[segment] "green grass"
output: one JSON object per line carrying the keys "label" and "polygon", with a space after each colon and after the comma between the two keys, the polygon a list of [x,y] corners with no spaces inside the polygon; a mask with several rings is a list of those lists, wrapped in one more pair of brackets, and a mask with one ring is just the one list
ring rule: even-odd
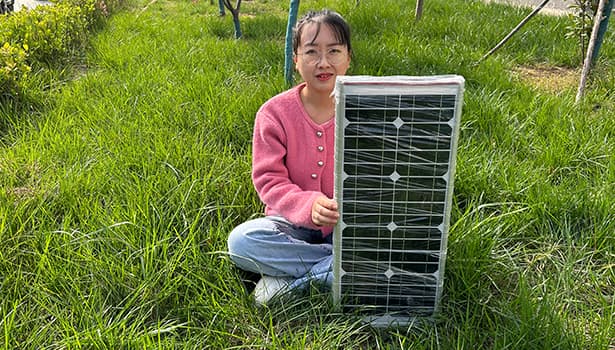
{"label": "green grass", "polygon": [[283,50],[288,1],[255,0],[242,3],[243,40],[235,40],[230,16],[221,19],[208,1],[158,1],[145,8],[149,1],[134,2],[131,9],[114,15],[93,38],[87,55],[73,65],[35,74],[20,99],[2,99],[0,113],[0,348],[139,348],[392,349],[479,349],[615,349],[615,96],[613,30],[607,37],[584,103],[575,106],[576,85],[551,93],[523,83],[511,71],[516,65],[546,65],[579,68],[577,42],[564,39],[567,18],[536,17],[499,52],[478,66],[473,64],[515,26],[529,11],[474,1],[450,0],[426,1],[423,21],[414,24],[413,3],[378,1],[302,1],[301,9],[329,7],[341,11],[353,28],[355,50],[350,73],[378,75],[462,74],[467,78],[442,309],[437,321],[394,330],[377,330],[332,310],[330,298],[315,291],[293,302],[258,310],[244,291],[237,272],[225,254],[227,233],[237,224],[263,211],[250,182],[251,130],[255,112],[265,100],[284,89]]}

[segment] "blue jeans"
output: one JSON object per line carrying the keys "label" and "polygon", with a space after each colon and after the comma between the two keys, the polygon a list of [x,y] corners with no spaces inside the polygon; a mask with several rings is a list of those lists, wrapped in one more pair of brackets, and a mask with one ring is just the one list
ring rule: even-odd
{"label": "blue jeans", "polygon": [[332,235],[323,238],[321,230],[314,230],[293,225],[283,218],[276,216],[269,216],[248,221],[236,227],[230,234],[228,240],[228,247],[231,259],[241,269],[261,274],[280,277],[292,277],[297,279],[291,283],[290,288],[304,286],[311,280],[322,282],[327,286],[331,286],[332,278],[331,268],[332,262]]}

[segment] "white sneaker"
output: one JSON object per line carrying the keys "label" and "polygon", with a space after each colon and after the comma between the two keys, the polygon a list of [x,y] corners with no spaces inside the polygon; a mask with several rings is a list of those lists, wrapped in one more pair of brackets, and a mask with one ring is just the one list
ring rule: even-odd
{"label": "white sneaker", "polygon": [[253,290],[255,301],[258,305],[264,305],[276,296],[280,295],[288,291],[287,288],[294,279],[290,277],[278,277],[263,275],[256,285],[254,291]]}

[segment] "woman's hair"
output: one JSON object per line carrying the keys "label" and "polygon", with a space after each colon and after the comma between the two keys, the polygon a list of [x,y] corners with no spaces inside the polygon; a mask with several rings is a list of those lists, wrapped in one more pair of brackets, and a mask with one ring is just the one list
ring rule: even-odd
{"label": "woman's hair", "polygon": [[312,42],[317,38],[320,32],[321,24],[327,25],[333,32],[339,44],[345,45],[350,53],[351,52],[350,31],[350,27],[341,15],[336,12],[325,9],[320,11],[310,11],[300,18],[293,30],[293,53],[296,54],[299,46],[303,29],[307,23],[314,23],[318,25],[317,30]]}

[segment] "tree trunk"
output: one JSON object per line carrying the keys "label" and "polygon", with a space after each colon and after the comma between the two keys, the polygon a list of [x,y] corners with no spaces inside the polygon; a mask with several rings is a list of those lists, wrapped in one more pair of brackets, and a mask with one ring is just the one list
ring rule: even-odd
{"label": "tree trunk", "polygon": [[240,39],[242,35],[239,18],[241,4],[241,0],[237,0],[236,3],[235,7],[233,7],[229,0],[219,0],[224,2],[224,4],[226,7],[231,13],[233,17],[233,21],[235,33],[235,37],[236,39]]}
{"label": "tree trunk", "polygon": [[218,1],[219,11],[219,16],[225,16],[226,13],[225,12],[224,0],[220,0]]}
{"label": "tree trunk", "polygon": [[286,82],[290,87],[293,83],[293,52],[292,43],[293,29],[297,20],[297,16],[300,3],[300,0],[290,0],[289,14],[288,18],[286,35],[285,50],[285,76]]}
{"label": "tree trunk", "polygon": [[415,21],[419,22],[418,21],[422,18],[424,0],[417,0],[415,11]]}
{"label": "tree trunk", "polygon": [[585,59],[579,85],[575,101],[577,104],[581,100],[584,94],[585,87],[587,78],[589,74],[592,64],[592,57],[593,57],[596,44],[596,41],[600,27],[603,17],[602,15],[604,11],[607,0],[600,0],[599,6],[594,17],[594,23],[590,40],[588,45],[587,54]]}
{"label": "tree trunk", "polygon": [[591,60],[593,65],[595,63],[598,57],[601,46],[608,24],[610,17],[615,1],[615,0],[609,0],[605,6],[604,10],[602,14],[603,18],[598,31],[596,42],[596,46]]}

